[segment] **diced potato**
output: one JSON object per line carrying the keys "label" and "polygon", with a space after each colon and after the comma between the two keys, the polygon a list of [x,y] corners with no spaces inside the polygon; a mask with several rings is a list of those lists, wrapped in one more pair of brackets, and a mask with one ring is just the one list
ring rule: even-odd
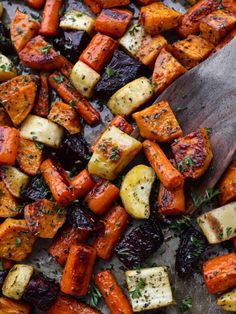
{"label": "diced potato", "polygon": [[21,213],[21,211],[17,209],[17,204],[16,200],[11,194],[6,187],[5,183],[2,181],[0,181],[0,217],[2,218],[13,217]]}
{"label": "diced potato", "polygon": [[135,24],[131,26],[124,35],[124,36],[119,39],[119,42],[122,47],[132,56],[135,57],[138,50],[140,48],[144,38],[145,38],[146,34],[146,33],[143,27],[139,24]]}
{"label": "diced potato", "polygon": [[20,300],[24,293],[25,289],[29,282],[31,277],[33,274],[34,269],[32,266],[28,265],[20,264],[16,264],[18,265],[13,266],[9,272],[4,282],[2,290],[4,296],[17,300]]}
{"label": "diced potato", "polygon": [[209,166],[213,157],[212,150],[208,134],[205,128],[201,128],[185,136],[175,140],[175,142],[171,145],[172,149],[178,169],[182,173],[185,178],[190,178],[195,180],[202,176],[205,173]]}
{"label": "diced potato", "polygon": [[126,175],[122,183],[120,192],[120,196],[123,204],[127,212],[132,216],[137,219],[141,218],[145,219],[149,218],[150,214],[150,208],[149,199],[153,183],[155,179],[155,173],[153,169],[144,165],[138,165],[131,169]]}
{"label": "diced potato", "polygon": [[200,27],[200,32],[201,36],[210,42],[215,45],[219,43],[222,38],[231,30],[235,27],[236,23],[236,18],[234,14],[232,13],[221,10],[218,10],[211,13],[201,20]]}
{"label": "diced potato", "polygon": [[220,191],[219,200],[221,205],[225,204],[231,201],[236,200],[236,160],[233,160],[225,173],[220,181],[219,186]]}
{"label": "diced potato", "polygon": [[189,35],[186,39],[179,41],[175,42],[172,46],[172,53],[177,60],[188,69],[190,69],[197,65],[204,60],[209,56],[214,47],[211,43],[199,36],[191,35]]}
{"label": "diced potato", "polygon": [[22,189],[26,186],[29,181],[29,176],[20,171],[16,168],[12,166],[3,166],[2,168],[2,172],[3,180],[7,188],[13,196],[20,198]]}
{"label": "diced potato", "polygon": [[168,30],[177,27],[181,19],[181,14],[173,9],[165,5],[161,2],[155,2],[149,5],[142,7],[141,6],[139,19],[141,24],[142,24],[146,32],[150,33],[152,35],[158,34],[160,33]]}
{"label": "diced potato", "polygon": [[[137,270],[132,270],[126,271],[126,279],[130,296],[131,304],[134,312],[140,312],[142,311],[156,309],[173,304],[174,304],[171,288],[166,267],[154,267],[150,268],[146,268]],[[143,288],[139,290],[140,296],[135,293],[138,285]]]}
{"label": "diced potato", "polygon": [[88,164],[88,170],[90,173],[106,179],[111,180],[115,179],[118,175],[125,167],[137,154],[141,150],[142,146],[140,142],[113,126],[111,126],[105,131],[100,139]]}
{"label": "diced potato", "polygon": [[3,14],[3,9],[4,11],[3,7],[2,2],[0,2],[0,18],[1,18]]}
{"label": "diced potato", "polygon": [[60,23],[60,27],[64,29],[81,30],[91,33],[93,30],[95,23],[95,19],[88,15],[78,10],[73,10],[68,12],[67,12],[62,19]]}
{"label": "diced potato", "polygon": [[204,233],[209,243],[213,244],[222,242],[232,238],[236,236],[236,201],[231,203],[223,206],[206,213],[199,216],[197,220],[199,225]]}
{"label": "diced potato", "polygon": [[2,54],[0,52],[0,80],[1,82],[6,81],[16,76],[17,75],[17,71],[12,62],[12,61]]}
{"label": "diced potato", "polygon": [[88,65],[81,61],[78,61],[74,66],[71,73],[70,78],[71,83],[72,83],[77,90],[84,96],[88,98],[92,97],[93,91],[94,88],[100,79],[101,76],[94,70],[88,66]]}
{"label": "diced potato", "polygon": [[32,140],[37,141],[46,145],[54,148],[58,148],[62,139],[63,135],[63,128],[55,123],[47,119],[34,115],[29,115],[22,125],[20,129],[20,134],[23,138]]}
{"label": "diced potato", "polygon": [[129,115],[152,98],[153,94],[153,89],[151,84],[149,80],[145,77],[141,77],[127,84],[116,92],[109,100],[107,105],[115,116],[116,115],[119,114],[123,116],[127,116]]}
{"label": "diced potato", "polygon": [[231,312],[236,312],[236,288],[231,291],[224,294],[217,298],[216,302],[223,310]]}

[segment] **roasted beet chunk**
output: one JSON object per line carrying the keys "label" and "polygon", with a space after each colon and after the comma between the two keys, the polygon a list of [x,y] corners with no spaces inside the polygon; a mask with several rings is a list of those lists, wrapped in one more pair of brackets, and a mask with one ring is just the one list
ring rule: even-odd
{"label": "roasted beet chunk", "polygon": [[0,271],[0,290],[1,290],[5,279],[7,275],[8,271]]}
{"label": "roasted beet chunk", "polygon": [[10,32],[8,28],[1,22],[0,23],[0,51],[5,54],[11,53],[13,49],[13,47],[10,38]]}
{"label": "roasted beet chunk", "polygon": [[99,83],[96,85],[95,90],[99,95],[108,97],[115,93],[119,89],[125,85],[129,82],[141,76],[142,70],[142,66],[140,62],[134,59],[122,51],[116,50],[110,62],[106,68]]}
{"label": "roasted beet chunk", "polygon": [[73,63],[76,63],[80,54],[87,45],[89,43],[90,39],[89,35],[84,31],[62,31],[58,38],[55,39],[54,42],[55,47],[66,57]]}
{"label": "roasted beet chunk", "polygon": [[80,135],[76,134],[77,135],[69,135],[65,138],[60,147],[58,151],[58,156],[63,166],[67,169],[72,168],[76,162],[76,164],[82,162],[83,164],[87,163],[90,157],[89,148],[88,144],[87,143],[84,138]]}
{"label": "roasted beet chunk", "polygon": [[150,220],[135,228],[119,243],[116,249],[116,253],[121,262],[128,268],[131,269],[135,266],[139,265],[162,245],[164,238],[161,230],[158,224]]}
{"label": "roasted beet chunk", "polygon": [[22,192],[22,195],[26,198],[30,200],[35,201],[42,199],[47,199],[51,197],[51,193],[48,187],[41,174],[40,174],[33,177],[32,178],[26,187]]}
{"label": "roasted beet chunk", "polygon": [[54,280],[44,277],[43,276],[43,275],[39,273],[32,276],[24,292],[23,296],[23,300],[34,305],[34,306],[43,311],[46,311],[49,307],[56,297],[59,291],[59,287],[58,286],[54,281]]}
{"label": "roasted beet chunk", "polygon": [[176,258],[175,269],[179,276],[184,277],[190,276],[200,268],[198,266],[202,255],[206,248],[207,244],[204,236],[199,231],[192,227],[191,227],[184,232],[181,238],[180,244],[177,250],[176,254]]}
{"label": "roasted beet chunk", "polygon": [[103,228],[103,223],[99,221],[99,220],[96,215],[95,215],[88,209],[83,206],[80,203],[76,202],[69,206],[69,210],[68,219],[69,223],[75,228],[77,229],[91,231],[96,231],[102,228]]}

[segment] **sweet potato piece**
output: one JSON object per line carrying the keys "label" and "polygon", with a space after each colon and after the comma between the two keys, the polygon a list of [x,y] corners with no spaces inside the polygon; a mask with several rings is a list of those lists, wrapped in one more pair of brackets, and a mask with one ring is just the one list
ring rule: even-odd
{"label": "sweet potato piece", "polygon": [[20,142],[17,153],[17,157],[16,158],[21,170],[27,174],[32,176],[37,174],[40,168],[41,162],[42,164],[43,151],[41,145],[33,141],[22,138],[20,138]]}
{"label": "sweet potato piece", "polygon": [[185,205],[184,188],[182,187],[179,189],[175,191],[170,191],[165,188],[163,184],[160,184],[160,186],[158,196],[158,210],[160,214],[165,215],[176,215],[183,214],[185,211]]}
{"label": "sweet potato piece", "polygon": [[24,13],[23,13],[17,9],[14,17],[12,21],[10,26],[10,30],[11,40],[15,48],[18,53],[22,50],[29,41],[38,34],[40,26],[38,22],[34,20],[30,19],[30,16]]}
{"label": "sweet potato piece", "polygon": [[19,141],[20,135],[19,137],[19,132],[17,129],[8,127],[9,126],[1,126],[0,129],[0,165],[14,165],[15,163],[17,152],[19,145]]}
{"label": "sweet potato piece", "polygon": [[19,220],[8,218],[0,225],[0,257],[6,258],[15,261],[21,261],[27,258],[30,253],[31,253],[34,243],[36,239],[34,235],[30,232],[24,219]]}
{"label": "sweet potato piece", "polygon": [[236,29],[233,30],[218,44],[212,52],[213,53],[215,53],[220,50],[225,46],[233,39],[234,39],[235,36],[236,38]]}
{"label": "sweet potato piece", "polygon": [[166,47],[167,46],[167,42],[165,38],[161,35],[157,35],[153,37],[149,36],[145,36],[144,40],[142,42],[141,46],[138,50],[136,54],[136,58],[137,58],[145,65],[150,67],[151,68],[153,67],[156,59],[162,48]]}
{"label": "sweet potato piece", "polygon": [[129,4],[130,2],[130,0],[103,0],[103,8],[108,8],[120,6],[125,6]]}
{"label": "sweet potato piece", "polygon": [[133,116],[139,128],[140,133],[142,137],[149,139],[157,140],[159,142],[171,142],[175,139],[182,136],[183,134],[178,122],[175,117],[173,112],[167,101],[162,101],[155,104],[139,112],[134,113]]}
{"label": "sweet potato piece", "polygon": [[179,34],[182,38],[186,38],[187,36],[191,34],[195,34],[195,35],[199,33],[199,29],[200,21],[206,16],[213,11],[216,10],[219,4],[217,0],[200,0],[194,5],[184,14],[180,24],[177,30]]}
{"label": "sweet potato piece", "polygon": [[176,27],[179,23],[181,18],[181,14],[173,9],[165,5],[161,2],[155,2],[153,3],[143,7],[141,7],[139,19],[141,24],[142,24],[147,33],[150,33],[151,35],[155,35],[168,30]]}
{"label": "sweet potato piece", "polygon": [[37,99],[37,101],[34,107],[34,113],[39,116],[42,117],[47,117],[49,110],[49,94],[48,77],[48,73],[46,72],[40,72],[40,87]]}
{"label": "sweet potato piece", "polygon": [[55,301],[50,307],[47,312],[47,314],[98,314],[101,313],[94,308],[93,308],[71,297],[62,295],[59,295]]}
{"label": "sweet potato piece", "polygon": [[131,20],[133,14],[130,11],[122,9],[104,9],[101,13],[97,18],[95,24],[95,29],[96,31],[109,36],[116,38],[123,36]]}
{"label": "sweet potato piece", "polygon": [[236,200],[236,160],[233,160],[224,174],[219,183],[219,188],[221,193],[220,193],[219,197],[220,205],[223,205],[230,202],[234,200]]}
{"label": "sweet potato piece", "polygon": [[172,46],[172,50],[171,51],[175,58],[183,65],[188,69],[190,69],[197,65],[204,60],[209,56],[214,47],[211,43],[199,36],[191,35],[189,35],[186,39],[179,41],[175,42]]}
{"label": "sweet potato piece", "polygon": [[224,10],[217,10],[208,15],[204,18],[201,20],[200,27],[200,31],[201,37],[202,37],[210,42],[215,45],[219,43],[222,38],[231,30],[235,27],[236,23],[236,18],[232,13],[223,11]]}
{"label": "sweet potato piece", "polygon": [[68,257],[70,248],[72,245],[76,245],[80,243],[84,243],[87,239],[90,233],[86,230],[82,230],[76,229],[70,226],[68,226],[62,230],[57,237],[53,241],[48,250],[48,251],[56,260],[59,264],[64,265],[65,265],[66,261]]}
{"label": "sweet potato piece", "polygon": [[59,69],[62,65],[60,55],[53,49],[52,45],[48,44],[40,35],[28,42],[24,48],[20,51],[19,56],[22,63],[24,65],[34,69],[48,71],[46,70]]}
{"label": "sweet potato piece", "polygon": [[80,198],[80,199],[86,196],[89,191],[94,187],[95,183],[93,179],[89,173],[86,169],[84,169],[70,181],[71,188],[72,186],[74,190],[75,199]]}
{"label": "sweet potato piece", "polygon": [[159,94],[173,82],[173,81],[186,72],[186,71],[185,67],[180,64],[173,56],[173,55],[164,48],[163,48],[158,56],[156,60],[152,77],[152,80],[156,94]]}
{"label": "sweet potato piece", "polygon": [[0,85],[0,101],[10,117],[14,125],[19,126],[22,122],[28,115],[33,107],[37,89],[38,77],[34,75],[22,75],[14,78]]}
{"label": "sweet potato piece", "polygon": [[209,166],[212,159],[213,155],[209,138],[207,132],[205,128],[201,128],[189,134],[184,137],[177,139],[171,146],[178,168],[185,178],[197,179],[203,175],[206,171]]}
{"label": "sweet potato piece", "polygon": [[80,132],[81,128],[80,122],[76,113],[74,109],[69,105],[58,101],[52,107],[48,116],[48,119],[64,127],[71,134],[75,134]]}
{"label": "sweet potato piece", "polygon": [[110,59],[111,57],[118,45],[116,41],[110,37],[100,34],[96,34],[92,39],[91,41],[85,50],[84,50],[80,56],[79,60],[85,63],[97,72],[100,73],[106,64]]}
{"label": "sweet potato piece", "polygon": [[57,232],[59,228],[63,225],[66,219],[65,212],[63,208],[58,206],[57,204],[45,199],[42,199],[26,206],[25,205],[24,212],[24,216],[29,229],[32,233],[41,238],[53,238]]}
{"label": "sweet potato piece", "polygon": [[235,14],[236,14],[236,4],[235,0],[222,0],[221,4],[222,4],[225,9]]}
{"label": "sweet potato piece", "polygon": [[0,217],[3,218],[12,217],[16,216],[21,213],[21,210],[17,208],[17,202],[16,200],[11,194],[6,187],[3,181],[0,181]]}
{"label": "sweet potato piece", "polygon": [[11,126],[9,127],[13,126],[12,122],[9,116],[4,108],[0,108],[0,126]]}
{"label": "sweet potato piece", "polygon": [[84,2],[94,14],[97,14],[101,12],[102,8],[103,5],[101,0],[84,0]]}
{"label": "sweet potato piece", "polygon": [[4,297],[0,297],[0,313],[5,314],[30,314],[30,306],[27,304],[23,302],[21,302]]}
{"label": "sweet potato piece", "polygon": [[84,245],[73,245],[70,249],[69,255],[64,269],[60,284],[61,290],[62,292],[76,296],[83,296],[87,294],[93,270],[93,268],[96,258],[96,250],[90,246]]}

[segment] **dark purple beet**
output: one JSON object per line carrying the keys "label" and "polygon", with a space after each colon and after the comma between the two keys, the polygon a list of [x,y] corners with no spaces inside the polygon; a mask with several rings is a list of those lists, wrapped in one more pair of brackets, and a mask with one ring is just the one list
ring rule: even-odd
{"label": "dark purple beet", "polygon": [[0,271],[0,291],[1,291],[4,281],[8,273],[8,271],[2,270],[4,271]]}
{"label": "dark purple beet", "polygon": [[12,53],[14,48],[13,47],[10,38],[10,32],[8,28],[3,24],[5,23],[0,22],[0,51],[5,54],[8,55],[6,54]]}
{"label": "dark purple beet", "polygon": [[22,192],[22,196],[30,200],[35,201],[42,199],[46,199],[51,197],[51,193],[48,186],[43,178],[41,174],[40,174],[31,178],[31,179],[27,186],[26,186]]}

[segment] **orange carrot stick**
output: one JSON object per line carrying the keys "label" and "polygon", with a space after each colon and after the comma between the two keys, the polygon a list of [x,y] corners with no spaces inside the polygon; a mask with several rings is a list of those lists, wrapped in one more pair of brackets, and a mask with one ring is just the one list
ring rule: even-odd
{"label": "orange carrot stick", "polygon": [[62,65],[61,69],[60,67],[60,71],[65,77],[69,78],[72,71],[74,65],[66,58],[65,57],[61,55]]}
{"label": "orange carrot stick", "polygon": [[20,140],[19,132],[17,129],[8,127],[9,126],[1,126],[0,129],[0,165],[14,165],[16,159],[18,146],[19,146],[19,138]]}
{"label": "orange carrot stick", "polygon": [[232,253],[216,257],[204,262],[203,267],[203,275],[207,288],[210,293],[215,294],[224,291],[233,287],[236,285],[236,253]]}
{"label": "orange carrot stick", "polygon": [[48,73],[46,72],[40,72],[40,86],[38,98],[36,103],[34,107],[34,113],[39,116],[43,117],[47,117],[47,116],[49,112],[49,96],[48,77]]}
{"label": "orange carrot stick", "polygon": [[125,230],[127,226],[129,220],[129,216],[124,208],[118,205],[109,210],[109,211],[103,219],[104,227],[99,234],[94,243],[93,246],[96,250],[98,256],[103,259],[107,259],[111,258],[114,248],[118,242],[122,234]]}
{"label": "orange carrot stick", "polygon": [[94,187],[95,183],[88,171],[85,169],[84,169],[75,177],[70,181],[70,184],[74,191],[75,198],[81,198],[85,197],[90,190]]}
{"label": "orange carrot stick", "polygon": [[185,211],[185,205],[184,188],[182,187],[175,191],[170,191],[166,189],[163,185],[164,184],[160,184],[160,186],[158,196],[158,210],[160,214],[167,215],[176,215],[183,214]]}
{"label": "orange carrot stick", "polygon": [[45,0],[27,0],[27,4],[31,7],[37,10],[43,9],[41,8],[44,6],[45,2]]}
{"label": "orange carrot stick", "polygon": [[129,314],[133,314],[133,312],[130,304],[129,303],[127,298],[119,286],[115,278],[110,270],[105,270],[95,275],[95,282],[102,294],[108,307],[111,312],[111,314],[117,314],[122,313]]}
{"label": "orange carrot stick", "polygon": [[151,165],[155,171],[158,177],[163,184],[167,189],[172,191],[178,189],[183,186],[184,182],[184,178],[180,172],[175,168],[167,158],[163,151],[162,150],[159,145],[154,142],[149,140],[144,140],[143,145],[144,152]]}
{"label": "orange carrot stick", "polygon": [[62,0],[46,0],[46,2],[43,13],[42,18],[41,26],[40,30],[40,34],[46,36],[56,36],[58,32],[58,27],[60,15],[60,12],[63,2]]}

